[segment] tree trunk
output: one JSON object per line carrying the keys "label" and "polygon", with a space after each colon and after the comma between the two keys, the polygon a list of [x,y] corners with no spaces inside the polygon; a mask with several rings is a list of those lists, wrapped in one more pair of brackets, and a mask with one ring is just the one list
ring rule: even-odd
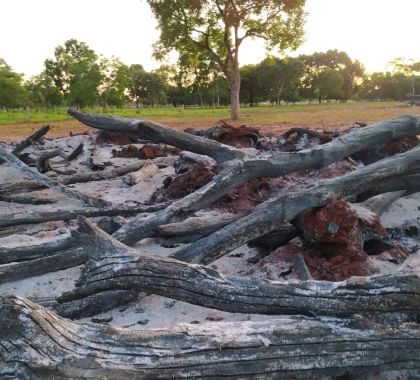
{"label": "tree trunk", "polygon": [[263,314],[289,314],[346,316],[359,313],[420,313],[420,282],[419,269],[415,266],[390,275],[354,278],[338,283],[323,281],[309,281],[298,283],[283,283],[259,280],[254,278],[224,275],[203,265],[191,264],[168,258],[139,252],[117,241],[83,217],[79,218],[80,227],[79,238],[90,258],[75,290],[64,294],[58,298],[58,302],[69,302],[108,290],[133,290],[160,295],[205,307],[231,312]]}
{"label": "tree trunk", "polygon": [[78,324],[58,316],[52,312],[23,298],[10,296],[0,298],[0,314],[2,325],[0,332],[0,378],[5,379],[40,380],[88,378],[93,379],[128,379],[219,378],[232,377],[246,379],[278,379],[283,378],[306,379],[315,377],[361,375],[392,370],[420,370],[420,330],[417,324],[407,324],[401,328],[389,327],[373,323],[365,324],[358,320],[321,320],[299,317],[290,317],[264,322],[243,322],[207,323],[203,325],[182,324],[165,329],[144,330],[114,329],[105,325],[89,323]]}
{"label": "tree trunk", "polygon": [[63,221],[75,219],[80,215],[91,217],[124,215],[125,214],[129,215],[159,211],[163,209],[167,206],[167,202],[161,204],[145,205],[141,204],[132,206],[128,205],[118,205],[102,208],[94,208],[90,207],[70,209],[57,209],[50,211],[28,211],[24,210],[19,212],[0,214],[0,228],[24,224],[43,223],[53,221]]}
{"label": "tree trunk", "polygon": [[235,67],[234,70],[233,77],[230,81],[230,85],[231,107],[231,119],[234,120],[238,120],[239,116],[240,106],[240,90],[241,80],[240,76],[239,67]]}

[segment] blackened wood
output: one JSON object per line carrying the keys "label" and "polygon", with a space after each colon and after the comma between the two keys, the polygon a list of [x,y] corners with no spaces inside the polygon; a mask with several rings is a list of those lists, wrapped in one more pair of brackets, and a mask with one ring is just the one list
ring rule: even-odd
{"label": "blackened wood", "polygon": [[34,210],[30,211],[24,211],[10,214],[0,214],[0,228],[23,224],[42,223],[52,221],[62,221],[75,219],[80,215],[91,217],[108,216],[112,216],[128,214],[135,214],[153,212],[160,210],[166,207],[167,203],[163,204],[147,205],[139,205],[129,206],[123,205],[115,205],[111,207],[103,208],[89,208],[67,209],[58,209],[51,211],[38,211]]}
{"label": "blackened wood", "polygon": [[219,322],[200,325],[185,324],[150,330],[116,329],[106,325],[89,323],[79,324],[58,316],[54,313],[23,298],[7,296],[0,298],[0,317],[3,325],[0,331],[0,377],[26,380],[79,379],[158,379],[191,378],[290,379],[301,379],[374,374],[379,371],[420,370],[420,326],[414,323],[392,328],[373,323],[367,324],[357,320],[314,319],[299,317],[290,317],[261,322]]}
{"label": "blackened wood", "polygon": [[70,197],[77,199],[88,205],[98,207],[103,207],[107,205],[107,202],[96,198],[91,197],[68,188],[62,184],[32,169],[24,163],[11,153],[4,149],[5,148],[0,147],[0,157],[2,158],[14,167],[38,182],[48,187],[57,191],[65,194]]}
{"label": "blackened wood", "polygon": [[73,247],[77,245],[77,239],[71,236],[64,238],[56,237],[47,241],[37,244],[26,244],[10,248],[3,246],[2,248],[0,245],[0,264],[4,264],[12,262],[31,260],[39,258],[61,250]]}
{"label": "blackened wood", "polygon": [[[301,212],[311,208],[323,206],[330,202],[367,191],[373,188],[377,189],[382,183],[393,182],[394,178],[420,170],[420,146],[410,151],[385,159],[342,176],[320,181],[318,185],[305,190],[278,195],[259,205],[249,214],[241,219],[173,254],[172,257],[183,261],[208,264],[233,250],[250,241],[273,231],[281,225],[293,219]],[[395,190],[404,190],[404,181],[399,181],[400,188]]]}
{"label": "blackened wood", "polygon": [[139,252],[117,241],[83,217],[80,217],[80,240],[90,257],[75,290],[64,294],[59,299],[60,303],[84,298],[108,290],[136,290],[140,292],[152,293],[194,304],[230,312],[265,314],[293,314],[346,316],[359,313],[420,312],[420,268],[416,267],[390,275],[354,278],[342,282],[312,281],[289,283],[270,282],[247,277],[227,276],[202,265],[185,263],[174,259]]}
{"label": "blackened wood", "polygon": [[28,137],[20,142],[13,150],[12,153],[13,154],[17,156],[27,147],[31,145],[34,141],[38,140],[43,136],[49,131],[50,127],[49,125],[45,125]]}
{"label": "blackened wood", "polygon": [[17,262],[0,265],[0,284],[40,275],[77,266],[83,264],[87,259],[87,254],[82,247],[76,247],[59,251],[45,255],[36,259],[33,259]]}

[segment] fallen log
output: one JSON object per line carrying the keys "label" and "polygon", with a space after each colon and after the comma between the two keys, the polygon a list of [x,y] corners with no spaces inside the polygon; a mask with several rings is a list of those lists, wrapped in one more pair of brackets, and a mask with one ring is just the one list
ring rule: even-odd
{"label": "fallen log", "polygon": [[[207,264],[250,241],[275,230],[279,226],[294,218],[303,211],[311,208],[323,206],[332,201],[344,198],[350,195],[355,195],[364,192],[388,182],[394,182],[395,177],[411,174],[420,170],[420,146],[407,152],[374,163],[342,176],[320,181],[319,184],[303,191],[283,194],[274,197],[256,207],[253,212],[235,222],[175,253],[171,256],[182,261]],[[394,190],[404,190],[404,181],[398,181],[399,188]]]}
{"label": "fallen log", "polygon": [[0,201],[12,203],[23,204],[39,205],[44,204],[50,204],[55,203],[55,200],[45,196],[38,196],[30,194],[15,194],[13,195],[0,195]]}
{"label": "fallen log", "polygon": [[75,247],[43,255],[38,258],[5,264],[0,265],[0,284],[12,281],[20,280],[26,278],[40,275],[77,266],[83,264],[87,259],[87,253],[80,247]]}
{"label": "fallen log", "polygon": [[108,203],[102,200],[88,196],[86,195],[70,189],[56,181],[32,169],[24,163],[11,153],[4,149],[5,148],[0,147],[0,157],[2,158],[14,167],[38,182],[52,189],[65,194],[70,197],[77,199],[88,205],[96,207],[102,207],[108,205]]}
{"label": "fallen log", "polygon": [[164,329],[143,330],[117,329],[105,325],[89,323],[77,324],[23,298],[10,296],[0,297],[0,315],[2,322],[0,333],[0,377],[5,378],[33,379],[76,378],[98,379],[103,378],[122,379],[129,378],[216,378],[231,377],[261,379],[293,378],[302,379],[317,377],[347,375],[364,375],[380,371],[420,369],[420,329],[418,324],[413,323],[394,328],[371,323],[367,325],[357,320],[320,320],[298,317],[291,317],[262,322],[222,322],[193,325],[183,324]]}
{"label": "fallen log", "polygon": [[205,236],[239,219],[242,215],[228,214],[220,214],[218,215],[209,216],[189,217],[181,222],[168,224],[159,226],[158,229],[159,234],[163,236],[175,236],[190,235],[194,234],[198,235]]}
{"label": "fallen log", "polygon": [[169,258],[139,252],[117,241],[83,217],[79,217],[80,228],[79,237],[81,243],[90,257],[75,289],[57,298],[60,303],[81,299],[108,290],[136,290],[140,292],[152,293],[194,304],[230,312],[265,314],[291,314],[347,316],[359,313],[420,313],[420,268],[416,267],[390,275],[354,278],[342,282],[310,281],[287,284],[260,280],[247,277],[226,276],[205,266],[183,262]]}
{"label": "fallen log", "polygon": [[35,210],[4,214],[0,214],[0,228],[23,224],[43,223],[53,221],[63,221],[75,219],[80,215],[89,217],[110,216],[114,216],[124,214],[136,214],[152,212],[165,208],[168,204],[145,205],[126,206],[126,205],[115,206],[104,208],[92,208],[66,209],[62,210],[58,209],[51,211],[37,211]]}
{"label": "fallen log", "polygon": [[35,191],[47,188],[48,187],[36,181],[24,180],[25,181],[21,181],[10,183],[1,183],[0,186],[0,194],[5,195],[16,195],[17,192],[26,192]]}
{"label": "fallen log", "polygon": [[209,184],[173,203],[168,208],[157,213],[144,220],[132,220],[113,234],[117,239],[131,245],[143,238],[156,235],[158,226],[166,223],[175,215],[185,212],[195,211],[207,206],[248,180],[257,177],[276,177],[299,170],[313,168],[318,169],[349,156],[354,153],[372,146],[405,137],[420,134],[420,117],[414,116],[404,116],[393,120],[376,123],[361,129],[355,129],[323,145],[297,152],[283,152],[263,157],[218,143],[218,142],[175,130],[150,121],[119,118],[82,113],[74,110],[69,110],[69,114],[85,124],[95,128],[126,133],[158,142],[166,143],[192,152],[209,156],[216,160],[219,166],[219,172]]}
{"label": "fallen log", "polygon": [[21,246],[13,247],[9,248],[4,246],[0,248],[0,264],[4,264],[9,263],[35,259],[46,256],[54,252],[74,247],[77,243],[77,239],[71,236],[64,238],[58,238],[56,237],[47,241],[41,243],[29,245],[27,244]]}
{"label": "fallen log", "polygon": [[386,193],[398,191],[402,189],[406,190],[406,194],[420,191],[420,174],[412,174],[408,175],[399,176],[395,177],[393,181],[388,181],[360,194],[359,193],[358,200],[360,203],[374,196]]}

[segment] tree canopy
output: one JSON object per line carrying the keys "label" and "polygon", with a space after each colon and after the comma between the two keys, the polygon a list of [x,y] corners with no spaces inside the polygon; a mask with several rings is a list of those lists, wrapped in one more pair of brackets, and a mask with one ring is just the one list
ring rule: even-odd
{"label": "tree canopy", "polygon": [[98,56],[93,49],[89,48],[87,44],[74,39],[66,40],[63,46],[59,46],[55,49],[54,58],[45,60],[45,69],[46,73],[54,82],[57,87],[63,94],[68,104],[81,107],[95,104],[97,99],[99,85],[103,78],[98,60]]}
{"label": "tree canopy", "polygon": [[0,58],[0,108],[13,108],[18,107],[24,104],[25,100],[25,90],[23,86],[23,76],[15,71],[8,65],[4,59]]}

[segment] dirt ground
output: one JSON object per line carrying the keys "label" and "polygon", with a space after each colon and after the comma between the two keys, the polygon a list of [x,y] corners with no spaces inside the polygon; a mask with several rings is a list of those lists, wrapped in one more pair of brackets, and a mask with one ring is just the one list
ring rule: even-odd
{"label": "dirt ground", "polygon": [[[364,104],[350,105],[346,107],[338,106],[324,107],[310,107],[301,109],[266,107],[256,112],[250,112],[248,108],[242,108],[241,119],[235,122],[226,119],[232,125],[243,125],[254,126],[268,132],[281,132],[293,127],[302,127],[317,130],[340,130],[350,127],[356,121],[371,123],[386,119],[394,118],[406,114],[415,114],[420,115],[420,107],[412,107],[402,104],[387,104],[381,105],[368,103]],[[175,128],[183,130],[190,127],[197,128],[207,128],[216,125],[220,122],[220,115],[191,116],[187,115],[181,116],[151,116],[150,119]],[[0,125],[0,142],[7,142],[20,140],[42,126],[46,122],[33,122],[14,124]],[[76,133],[89,130],[76,120],[68,120],[49,123],[52,127],[47,135],[51,138],[68,136],[69,132]],[[112,115],[117,117],[117,112]]]}

